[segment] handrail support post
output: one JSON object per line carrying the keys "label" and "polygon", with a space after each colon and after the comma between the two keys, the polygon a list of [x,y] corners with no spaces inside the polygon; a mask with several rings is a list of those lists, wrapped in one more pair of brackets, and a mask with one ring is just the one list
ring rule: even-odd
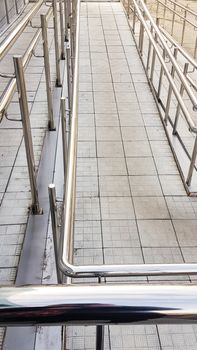
{"label": "handrail support post", "polygon": [[27,161],[29,176],[31,191],[32,199],[32,203],[31,208],[32,214],[42,214],[42,210],[40,207],[39,203],[37,186],[36,175],[35,163],[34,159],[33,146],[31,130],[28,105],[26,89],[24,73],[23,65],[22,60],[22,56],[14,56],[13,61],[14,59],[14,63],[17,85],[18,89],[19,101],[23,130],[23,134],[24,138],[25,146]]}
{"label": "handrail support post", "polygon": [[55,130],[54,118],[53,113],[52,97],[51,78],[50,70],[49,53],[48,45],[47,26],[46,15],[42,15],[41,13],[41,18],[42,36],[43,42],[44,62],[45,73],[46,85],[47,98],[48,110],[48,126],[50,131]]}

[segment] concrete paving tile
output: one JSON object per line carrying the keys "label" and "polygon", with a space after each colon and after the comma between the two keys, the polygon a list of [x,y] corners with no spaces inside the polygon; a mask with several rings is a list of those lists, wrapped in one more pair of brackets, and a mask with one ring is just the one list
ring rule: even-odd
{"label": "concrete paving tile", "polygon": [[92,198],[86,197],[88,198],[78,198],[76,201],[76,217],[75,215],[76,220],[82,220],[86,221],[93,220],[100,220],[100,215],[99,202],[98,198]]}
{"label": "concrete paving tile", "polygon": [[99,179],[100,191],[100,195],[103,197],[111,197],[115,196],[119,197],[130,196],[130,191],[129,184],[127,176],[100,176]]}
{"label": "concrete paving tile", "polygon": [[100,221],[76,221],[75,224],[75,233],[74,248],[80,248],[84,249],[91,248],[89,249],[97,248],[101,248],[102,244],[101,239],[101,226]]}
{"label": "concrete paving tile", "polygon": [[122,135],[122,137],[124,141],[138,141],[142,140],[143,141],[147,140],[147,136],[146,131],[144,127],[130,127],[126,126],[128,127],[121,127]]}
{"label": "concrete paving tile", "polygon": [[130,248],[124,247],[119,247],[117,248],[104,248],[104,254],[105,264],[139,264],[143,263],[143,259],[141,249],[136,247],[134,248],[128,247]]}
{"label": "concrete paving tile", "polygon": [[118,160],[115,158],[98,158],[98,167],[99,175],[114,175],[112,176],[119,175],[127,175],[127,171],[126,167],[125,160],[124,158],[118,158]]}
{"label": "concrete paving tile", "polygon": [[144,176],[142,175],[140,176],[129,176],[129,179],[132,196],[136,196],[138,197],[143,196],[141,197],[148,196],[162,196],[162,193],[160,184],[158,179],[157,176],[153,175]]}
{"label": "concrete paving tile", "polygon": [[174,196],[178,195],[179,196],[184,195],[182,196],[186,195],[186,192],[181,179],[180,176],[181,175],[160,175],[159,177],[164,195],[167,196]]}
{"label": "concrete paving tile", "polygon": [[166,198],[166,202],[172,219],[186,219],[184,220],[191,219],[196,219],[197,217],[197,205],[196,201],[192,201],[191,199],[186,196],[167,196]]}
{"label": "concrete paving tile", "polygon": [[161,175],[176,175],[178,174],[178,170],[174,159],[172,155],[171,157],[156,157],[154,158],[158,174]]}
{"label": "concrete paving tile", "polygon": [[138,223],[139,233],[141,241],[142,247],[174,247],[178,246],[178,243],[176,238],[174,229],[172,225],[171,220],[138,220]]}
{"label": "concrete paving tile", "polygon": [[101,215],[103,220],[127,220],[134,219],[134,214],[133,205],[130,197],[102,197],[101,200]]}
{"label": "concrete paving tile", "polygon": [[121,141],[121,137],[120,130],[118,127],[109,126],[111,127],[96,127],[96,135],[97,141]]}
{"label": "concrete paving tile", "polygon": [[151,154],[151,150],[148,142],[146,141],[136,141],[128,142],[130,141],[125,141],[124,144],[124,146],[126,157],[149,157],[153,154]]}
{"label": "concrete paving tile", "polygon": [[98,171],[97,168],[97,159],[95,158],[78,158],[77,161],[77,176],[97,176]]}
{"label": "concrete paving tile", "polygon": [[140,247],[140,243],[136,223],[134,220],[108,220],[110,221],[104,220],[106,221],[102,221],[102,228],[104,247],[127,247],[125,248],[134,247]]}
{"label": "concrete paving tile", "polygon": [[140,157],[138,158],[126,158],[126,159],[128,170],[129,175],[156,175],[156,169],[153,158],[151,157]]}
{"label": "concrete paving tile", "polygon": [[174,227],[177,235],[177,238],[179,242],[180,246],[184,247],[188,246],[189,247],[196,246],[197,244],[196,230],[197,228],[197,221],[195,220],[173,220]]}
{"label": "concrete paving tile", "polygon": [[169,214],[165,201],[163,197],[134,197],[134,206],[137,219],[169,219]]}
{"label": "concrete paving tile", "polygon": [[98,197],[98,178],[94,176],[77,176],[76,187],[76,196],[79,197]]}
{"label": "concrete paving tile", "polygon": [[95,122],[97,127],[108,127],[110,126],[115,127],[119,126],[118,114],[95,114]]}
{"label": "concrete paving tile", "polygon": [[78,142],[77,152],[77,156],[80,158],[92,158],[96,157],[96,146],[95,142],[89,141],[91,142],[82,141],[84,142]]}
{"label": "concrete paving tile", "polygon": [[94,141],[95,139],[95,131],[94,127],[80,127],[78,131],[78,141]]}
{"label": "concrete paving tile", "polygon": [[105,141],[101,142],[99,142],[101,141],[97,142],[97,147],[98,157],[108,157],[106,158],[112,157],[116,158],[119,157],[123,158],[123,147],[121,142],[116,141],[112,142],[108,141],[104,142]]}

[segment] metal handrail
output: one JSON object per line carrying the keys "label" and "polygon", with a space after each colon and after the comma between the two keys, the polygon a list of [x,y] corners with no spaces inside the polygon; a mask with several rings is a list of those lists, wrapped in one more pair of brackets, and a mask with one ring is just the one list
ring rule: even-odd
{"label": "metal handrail", "polygon": [[[9,82],[3,94],[0,98],[0,122],[3,117],[3,116],[9,105],[14,95],[16,88],[16,79],[14,76]],[[42,29],[38,29],[32,40],[23,57],[23,65],[24,69],[26,69],[34,51],[40,39],[42,33]],[[50,18],[52,14],[52,9],[50,8],[47,13],[46,18],[47,22]]]}
{"label": "metal handrail", "polygon": [[46,286],[6,287],[0,288],[0,326],[7,326],[58,325],[66,324],[83,325],[96,325],[129,324],[167,324],[171,323],[182,324],[193,324],[197,322],[197,285],[164,285],[160,286],[156,285],[90,285]]}
{"label": "metal handrail", "polygon": [[[177,7],[178,7],[186,11],[191,14],[195,17],[196,17],[196,13],[187,7],[185,7],[185,6],[181,4],[176,2],[177,1],[171,0],[166,0],[170,2]],[[161,3],[164,5],[165,7],[165,3]],[[157,2],[159,1],[157,0],[156,0]]]}
{"label": "metal handrail", "polygon": [[21,34],[27,25],[33,17],[38,11],[43,3],[44,0],[38,0],[35,4],[27,14],[20,22],[11,32],[0,44],[0,60],[4,59],[3,58],[13,45]]}
{"label": "metal handrail", "polygon": [[[181,14],[177,12],[173,9],[168,6],[161,1],[159,0],[157,0],[158,3],[163,5],[165,8],[169,10],[176,15],[181,19],[182,19],[186,22],[193,26],[196,30],[197,29],[197,25],[189,20]],[[187,9],[185,6],[184,10],[187,11]],[[196,13],[195,16],[196,18]],[[175,2],[174,4],[176,4]]]}
{"label": "metal handrail", "polygon": [[[73,89],[72,114],[71,123],[70,140],[68,153],[67,174],[67,179],[65,188],[64,203],[64,221],[62,227],[62,232],[60,236],[59,248],[59,252],[55,252],[58,256],[58,265],[63,274],[67,276],[80,278],[83,277],[115,277],[125,276],[168,275],[191,274],[197,274],[197,264],[150,264],[146,265],[142,264],[136,265],[99,265],[77,266],[72,263],[73,259],[73,241],[74,219],[75,205],[76,183],[76,168],[77,146],[78,109],[78,88],[79,40],[79,14],[80,0],[78,0],[77,12],[76,31],[75,67]],[[161,63],[165,66],[166,74],[172,84],[173,88],[181,107],[186,115],[189,124],[193,131],[197,132],[197,130],[185,106],[181,96],[164,62]],[[176,67],[181,78],[183,74],[181,70],[176,63]],[[159,33],[169,52],[170,50],[164,40],[162,34]],[[189,91],[191,90],[184,76],[184,81]],[[155,45],[154,40],[152,40],[152,44]],[[139,9],[137,5],[136,3],[136,9]],[[196,99],[192,92],[194,98],[196,103]],[[154,48],[158,51],[157,47]]]}

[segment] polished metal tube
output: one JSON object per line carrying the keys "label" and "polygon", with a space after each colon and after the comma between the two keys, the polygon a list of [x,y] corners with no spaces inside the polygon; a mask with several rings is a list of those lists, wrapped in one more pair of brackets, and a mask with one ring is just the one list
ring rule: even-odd
{"label": "polished metal tube", "polygon": [[64,43],[65,39],[64,26],[64,20],[63,7],[62,0],[59,0],[59,4],[60,18],[60,30],[61,46],[61,59],[64,60],[65,58],[65,52]]}
{"label": "polished metal tube", "polygon": [[14,56],[14,65],[15,69],[16,79],[18,90],[19,102],[23,129],[23,133],[27,160],[30,184],[31,189],[32,201],[31,209],[33,214],[40,214],[42,211],[39,204],[37,185],[36,177],[36,173],[34,157],[31,130],[27,97],[25,80],[23,67],[22,60],[22,56]]}
{"label": "polished metal tube", "polygon": [[7,0],[4,0],[5,8],[7,23],[8,25],[10,23],[9,16],[9,12],[8,7]]}
{"label": "polished metal tube", "polygon": [[[16,86],[16,78],[12,78],[14,79],[11,79],[6,88],[6,89],[0,99],[0,122],[2,118],[4,113],[7,109],[12,99],[15,92]],[[32,56],[34,50],[40,39],[41,33],[41,29],[39,29],[34,36],[22,59],[23,67],[25,70]],[[46,20],[48,21],[52,14],[52,10],[50,8],[48,12],[47,11]]]}
{"label": "polished metal tube", "polygon": [[3,58],[16,41],[34,15],[36,14],[43,3],[44,0],[38,0],[35,4],[27,14],[20,22],[9,34],[0,44],[0,60],[4,59]]}
{"label": "polished metal tube", "polygon": [[[184,83],[185,89],[192,103],[195,110],[197,110],[197,101],[196,97],[191,88],[181,69],[177,63],[175,59],[162,34],[158,28],[146,6],[142,0],[138,0],[137,4],[136,0],[133,0],[135,6],[138,13],[139,19],[140,17],[140,21],[143,21],[141,11],[144,11],[147,18],[150,22],[151,26],[152,25],[157,36],[162,45],[165,49],[168,56],[170,60],[174,66],[177,74],[181,81]],[[147,25],[144,20],[144,26],[146,29],[147,34],[149,30]],[[159,51],[156,47],[157,55],[159,58]],[[142,9],[140,11],[138,4],[139,3]]]}
{"label": "polished metal tube", "polygon": [[53,8],[53,13],[54,31],[54,37],[55,49],[55,53],[56,71],[56,86],[60,87],[61,85],[60,65],[60,54],[59,49],[58,26],[57,8],[57,0],[52,0]]}
{"label": "polished metal tube", "polygon": [[64,185],[66,184],[67,172],[68,154],[67,138],[66,127],[66,104],[65,99],[63,96],[61,99],[61,120],[62,134],[62,138],[63,160],[64,178]]}
{"label": "polished metal tube", "polygon": [[53,184],[49,184],[48,188],[49,198],[50,209],[51,217],[51,221],[52,231],[53,237],[54,251],[55,260],[57,277],[58,283],[61,283],[62,281],[62,275],[59,269],[58,264],[58,258],[59,242],[58,227],[57,208],[56,192],[55,185]]}
{"label": "polished metal tube", "polygon": [[85,325],[138,324],[183,324],[190,323],[192,324],[197,322],[197,285],[164,285],[160,286],[156,285],[114,285],[87,285],[51,286],[6,287],[0,288],[0,326],[54,325],[68,324]]}
{"label": "polished metal tube", "polygon": [[49,55],[48,41],[47,28],[47,24],[46,15],[41,15],[41,19],[42,35],[43,43],[44,63],[45,72],[46,88],[47,95],[48,115],[48,126],[49,130],[55,130],[55,127],[53,115],[52,93],[51,82],[50,66]]}
{"label": "polished metal tube", "polygon": [[[172,94],[173,91],[171,83],[169,83],[168,93],[166,105],[165,112],[164,122],[165,122],[167,126],[167,124],[169,116],[170,107]],[[175,68],[173,64],[171,70],[171,76],[173,80],[175,76]],[[174,49],[174,56],[177,61],[178,49],[176,46]]]}

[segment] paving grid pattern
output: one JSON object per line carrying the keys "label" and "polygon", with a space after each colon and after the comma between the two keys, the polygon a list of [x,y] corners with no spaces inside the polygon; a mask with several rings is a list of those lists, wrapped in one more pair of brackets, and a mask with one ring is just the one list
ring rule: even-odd
{"label": "paving grid pattern", "polygon": [[[197,240],[196,236],[197,220],[197,199],[187,197],[163,129],[154,100],[150,92],[142,66],[121,4],[117,3],[104,3],[88,2],[81,5],[80,69],[79,128],[77,179],[77,201],[75,231],[75,264],[120,263],[168,263],[197,262]],[[162,326],[115,326],[105,327],[105,349],[171,350],[197,349],[197,326],[186,326],[168,325]],[[67,350],[95,349],[95,327],[67,327]],[[165,278],[157,277],[147,278],[152,283],[167,283],[195,281],[195,277],[180,276]],[[106,282],[117,281],[137,282],[141,283],[148,280],[145,278],[108,278]],[[74,279],[74,283],[85,283],[88,279],[81,281]]]}
{"label": "paving grid pattern", "polygon": [[[4,117],[0,125],[0,239],[0,285],[9,285],[14,283],[21,251],[25,234],[28,217],[28,207],[31,202],[30,188],[23,135],[22,128],[21,119],[18,101],[18,96],[16,92],[8,109],[8,118],[14,121],[10,121]],[[36,166],[38,169],[44,139],[48,123],[47,100],[45,84],[44,62],[43,61],[42,43],[41,40],[35,50],[35,54],[41,57],[32,57],[28,66],[25,72],[27,95],[28,99],[33,140],[34,154]],[[12,56],[18,54],[23,54],[27,48],[37,29],[28,26],[24,32],[5,57],[0,63],[0,71],[10,73],[14,71]],[[51,73],[52,87],[55,87],[55,66],[54,61],[53,30],[48,28],[48,36],[50,51]],[[40,14],[46,13],[50,7],[42,6],[32,21],[35,27],[40,26]],[[1,94],[9,80],[0,78],[0,92]],[[0,348],[2,348],[2,343],[4,335],[3,327],[0,331]],[[29,11],[32,4],[27,6],[25,13]],[[52,20],[50,20],[49,27],[53,26]]]}

